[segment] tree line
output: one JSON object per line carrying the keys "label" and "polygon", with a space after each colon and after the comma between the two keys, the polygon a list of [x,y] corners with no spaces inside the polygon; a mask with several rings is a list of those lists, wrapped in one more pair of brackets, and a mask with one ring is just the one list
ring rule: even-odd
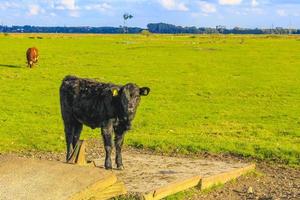
{"label": "tree line", "polygon": [[[55,27],[33,26],[26,25],[24,26],[0,26],[0,32],[7,33],[85,33],[106,34],[117,34],[124,33],[124,27],[72,27],[58,27],[60,26]],[[129,27],[127,28],[126,29],[126,33],[139,33],[143,30],[142,28],[134,27]]]}
{"label": "tree line", "polygon": [[147,25],[148,29],[151,33],[173,34],[227,34],[300,34],[300,29],[291,29],[279,27],[267,29],[263,29],[255,28],[256,29],[244,28],[237,27],[230,29],[228,29],[224,26],[216,26],[215,28],[211,28],[203,27],[198,28],[194,26],[190,27],[175,26],[175,25],[163,23],[151,23]]}
{"label": "tree line", "polygon": [[[300,34],[300,29],[291,29],[279,27],[264,29],[255,28],[255,29],[235,27],[236,28],[229,29],[224,26],[218,26],[214,28],[202,27],[198,28],[194,26],[190,27],[185,27],[164,23],[151,23],[147,25],[148,30],[150,33],[171,34]],[[32,26],[28,25],[22,26],[5,26],[1,25],[0,28],[0,32],[7,33],[82,33],[109,34],[113,34],[130,33],[128,34],[140,33],[145,29],[137,27],[126,27],[124,24],[124,27],[88,27],[90,26],[82,27],[62,27],[58,26],[56,27]]]}

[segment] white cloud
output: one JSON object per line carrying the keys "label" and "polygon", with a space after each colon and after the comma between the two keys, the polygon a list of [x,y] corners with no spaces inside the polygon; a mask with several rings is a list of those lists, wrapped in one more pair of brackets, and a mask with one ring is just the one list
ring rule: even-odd
{"label": "white cloud", "polygon": [[258,7],[254,8],[251,8],[249,9],[253,14],[258,15],[264,15],[265,14],[265,10],[260,8],[256,8]]}
{"label": "white cloud", "polygon": [[112,7],[110,4],[106,3],[99,3],[101,4],[97,4],[89,5],[85,6],[85,9],[88,10],[96,10],[101,12],[105,12],[113,8]]}
{"label": "white cloud", "polygon": [[[76,5],[76,0],[43,0],[46,1],[48,3],[51,8],[61,10],[68,10],[69,12],[68,11],[69,16],[74,17],[80,17],[80,11],[79,13],[80,8]],[[49,14],[53,17],[57,15],[53,12]]]}
{"label": "white cloud", "polygon": [[75,0],[61,0],[61,4],[67,8],[68,9],[72,10],[76,8],[75,4]]}
{"label": "white cloud", "polygon": [[286,11],[283,9],[278,9],[276,12],[279,16],[284,17],[288,15]]}
{"label": "white cloud", "polygon": [[217,10],[215,5],[204,1],[200,1],[199,0],[198,5],[200,9],[204,14],[215,13]]}
{"label": "white cloud", "polygon": [[258,6],[259,4],[257,0],[252,0],[251,2],[251,6],[254,7]]}
{"label": "white cloud", "polygon": [[41,13],[44,13],[45,12],[44,9],[42,9],[39,5],[33,4],[31,5],[28,6],[29,11],[28,9],[28,15],[33,16],[33,15],[37,15]]}
{"label": "white cloud", "polygon": [[80,13],[76,10],[72,10],[69,12],[69,16],[73,17],[77,17],[75,18],[80,17]]}
{"label": "white cloud", "polygon": [[3,10],[13,8],[19,8],[20,6],[20,5],[14,2],[4,1],[6,2],[0,2],[0,10]]}
{"label": "white cloud", "polygon": [[75,0],[60,0],[57,4],[56,8],[59,9],[63,9],[61,10],[65,9],[72,10],[77,10],[78,8],[76,5],[76,4]]}
{"label": "white cloud", "polygon": [[293,16],[298,17],[300,16],[300,13],[294,13]]}
{"label": "white cloud", "polygon": [[264,15],[266,14],[265,10],[261,9],[263,8],[253,7],[247,7],[245,8],[239,8],[238,10],[236,9],[229,10],[229,13],[238,15],[251,16],[255,15],[256,16],[260,15]]}
{"label": "white cloud", "polygon": [[165,9],[170,10],[184,11],[188,11],[189,10],[187,6],[183,2],[176,0],[159,0],[159,2]]}
{"label": "white cloud", "polygon": [[218,0],[219,4],[224,5],[237,5],[241,4],[242,0],[219,0],[219,2]]}

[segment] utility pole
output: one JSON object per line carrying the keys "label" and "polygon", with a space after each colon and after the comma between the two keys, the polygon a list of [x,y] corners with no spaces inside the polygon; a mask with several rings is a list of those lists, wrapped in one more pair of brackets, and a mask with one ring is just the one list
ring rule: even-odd
{"label": "utility pole", "polygon": [[274,26],[272,22],[272,26],[271,31],[273,35],[274,33]]}
{"label": "utility pole", "polygon": [[289,34],[292,34],[292,28],[291,19],[289,19]]}

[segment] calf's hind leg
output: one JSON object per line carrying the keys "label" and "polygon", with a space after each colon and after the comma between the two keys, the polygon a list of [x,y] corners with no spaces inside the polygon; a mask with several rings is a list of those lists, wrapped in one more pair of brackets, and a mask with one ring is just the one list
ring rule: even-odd
{"label": "calf's hind leg", "polygon": [[70,158],[70,154],[73,148],[72,149],[73,138],[72,129],[71,125],[65,123],[65,129],[64,127],[65,132],[66,144],[67,151],[66,152],[66,162],[68,162]]}
{"label": "calf's hind leg", "polygon": [[80,137],[80,134],[82,130],[82,124],[74,120],[72,122],[66,123],[65,121],[65,128],[66,146],[67,146],[66,159],[67,163],[69,160],[71,155],[71,151],[74,150],[75,147]]}
{"label": "calf's hind leg", "polygon": [[77,143],[80,138],[80,135],[82,130],[83,124],[82,124],[78,122],[74,122],[73,125],[73,138],[72,143],[73,149],[74,149]]}

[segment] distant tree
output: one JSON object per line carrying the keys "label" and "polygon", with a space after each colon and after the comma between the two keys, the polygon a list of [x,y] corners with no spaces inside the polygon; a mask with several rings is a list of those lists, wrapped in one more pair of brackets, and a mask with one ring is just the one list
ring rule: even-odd
{"label": "distant tree", "polygon": [[132,19],[133,17],[133,15],[126,13],[124,13],[123,16],[124,24],[123,29],[124,33],[128,32],[126,24],[126,22],[128,19]]}
{"label": "distant tree", "polygon": [[217,25],[219,26],[216,26],[216,30],[220,33],[223,34],[225,32],[226,28],[226,26],[221,25]]}
{"label": "distant tree", "polygon": [[142,35],[148,36],[147,37],[151,35],[152,33],[148,30],[145,29],[140,32]]}

